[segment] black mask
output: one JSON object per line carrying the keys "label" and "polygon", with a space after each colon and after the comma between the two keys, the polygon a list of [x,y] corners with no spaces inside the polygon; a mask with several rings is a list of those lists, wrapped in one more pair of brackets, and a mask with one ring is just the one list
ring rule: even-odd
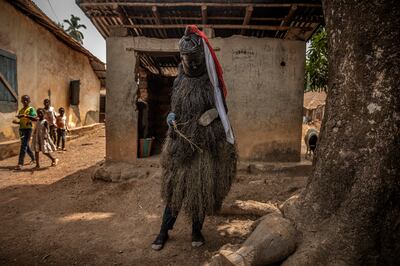
{"label": "black mask", "polygon": [[186,35],[186,33],[181,39],[179,43],[179,47],[183,69],[184,73],[188,76],[192,77],[196,77],[202,75],[207,71],[205,62],[204,49],[202,39],[198,35],[194,34],[190,34]]}

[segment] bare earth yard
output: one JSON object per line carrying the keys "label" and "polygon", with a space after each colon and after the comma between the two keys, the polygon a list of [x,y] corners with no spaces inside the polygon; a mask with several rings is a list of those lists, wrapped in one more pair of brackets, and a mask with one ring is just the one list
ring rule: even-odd
{"label": "bare earth yard", "polygon": [[[96,167],[104,161],[105,147],[104,129],[100,129],[92,134],[67,143],[68,151],[55,153],[60,160],[59,166],[43,168],[51,162],[41,155],[43,169],[34,171],[32,166],[27,165],[24,171],[16,172],[11,170],[17,161],[16,157],[0,161],[0,265],[35,265],[39,264],[58,265],[200,265],[206,261],[223,245],[228,243],[237,244],[243,242],[248,234],[251,224],[258,218],[251,216],[237,216],[223,215],[212,217],[207,217],[203,231],[207,241],[205,246],[198,248],[191,248],[190,224],[182,213],[179,218],[169,241],[161,252],[152,251],[150,246],[158,231],[164,205],[160,197],[160,169],[156,158],[146,159],[143,170],[149,173],[147,178],[137,179],[122,183],[92,182],[91,176]],[[280,203],[304,187],[311,168],[309,161],[296,164],[262,164],[241,162],[236,182],[225,202],[231,203],[237,200],[253,200],[263,202]]]}

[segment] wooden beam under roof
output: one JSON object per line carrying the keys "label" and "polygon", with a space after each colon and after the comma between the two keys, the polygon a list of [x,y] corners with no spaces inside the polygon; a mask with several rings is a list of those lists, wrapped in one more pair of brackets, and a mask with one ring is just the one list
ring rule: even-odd
{"label": "wooden beam under roof", "polygon": [[[252,14],[253,10],[253,6],[251,5],[250,5],[246,7],[245,17],[244,18],[242,26],[243,25],[248,25],[251,19]],[[243,35],[244,35],[244,34],[246,30],[242,28],[240,34]]]}
{"label": "wooden beam under roof", "polygon": [[[313,15],[309,16],[306,15],[298,17],[292,19],[299,22],[323,23],[324,19],[322,15]],[[202,17],[182,16],[168,16],[166,17],[160,16],[160,20],[172,20],[176,19],[185,20],[189,20],[202,21]],[[238,20],[243,21],[245,17],[241,16],[207,16],[207,20]],[[252,16],[250,21],[282,21],[286,19],[286,17],[256,17]],[[86,12],[90,18],[97,18],[106,17],[119,16],[116,14],[111,15],[107,14],[102,14],[99,10],[92,11],[90,10]],[[128,15],[128,18],[132,19],[149,20],[153,20],[153,17],[146,16],[140,15]]]}
{"label": "wooden beam under roof", "polygon": [[90,20],[95,26],[99,31],[101,35],[105,38],[109,36],[109,34],[103,27],[99,22],[98,24],[96,17],[89,17]]}
{"label": "wooden beam under roof", "polygon": [[[281,26],[289,26],[294,17],[297,10],[298,9],[298,5],[295,4],[290,7],[288,14],[282,22],[281,21]],[[275,37],[279,37],[280,34],[282,34],[278,31],[275,35]]]}
{"label": "wooden beam under roof", "polygon": [[201,8],[202,20],[202,24],[205,25],[207,24],[207,5],[202,5]]}
{"label": "wooden beam under roof", "polygon": [[294,4],[295,5],[292,5],[287,16],[285,17],[284,21],[283,21],[285,25],[289,25],[290,23],[293,19],[298,8],[298,5]]}
{"label": "wooden beam under roof", "polygon": [[[195,6],[200,7],[204,5],[211,7],[233,7],[244,8],[248,6],[248,3],[220,3],[188,2],[177,2],[173,3],[157,2],[101,2],[93,2],[89,0],[81,0],[78,6],[85,7],[93,7],[106,6],[115,7],[115,5],[123,6],[140,7],[150,7],[154,6],[161,7],[170,7]],[[293,4],[289,3],[254,3],[253,6],[256,7],[263,7],[270,8],[277,7],[275,8],[285,7],[289,7]],[[322,7],[322,4],[302,3],[298,3],[297,6],[302,7]]]}
{"label": "wooden beam under roof", "polygon": [[[157,25],[161,25],[162,24],[159,12],[157,6],[152,6],[152,11],[154,18],[155,21]],[[158,29],[159,34],[164,38],[167,38],[167,34],[165,30],[163,29]]]}
{"label": "wooden beam under roof", "polygon": [[149,62],[157,69],[158,73],[162,74],[161,73],[161,68],[158,60],[155,59],[149,54],[144,55],[147,57]]}
{"label": "wooden beam under roof", "polygon": [[[240,17],[226,16],[207,16],[207,20],[238,20],[243,21],[245,17],[239,16]],[[202,21],[202,17],[198,17],[178,16],[170,16],[166,17],[160,17],[161,20],[168,20],[172,19],[189,20]],[[285,17],[271,18],[273,17],[252,17],[251,20],[256,21],[281,21],[285,19]],[[129,18],[131,18],[143,20],[150,20],[154,19],[152,17],[144,16],[129,16]],[[98,15],[90,14],[90,17],[108,17],[111,15]],[[317,16],[313,16],[314,21],[310,21],[310,22],[314,22],[323,21],[323,18],[320,18],[318,21],[316,20]],[[304,20],[305,22],[305,19],[301,19]]]}
{"label": "wooden beam under roof", "polygon": [[103,26],[103,29],[104,27],[106,34],[107,32],[107,36],[110,36],[110,32],[111,34],[109,27],[109,22],[104,19],[106,18],[101,18],[97,19],[98,23]]}
{"label": "wooden beam under roof", "polygon": [[[308,17],[304,16],[297,18],[293,18],[294,21],[300,22],[319,23],[323,23],[325,19],[321,16],[312,16]],[[219,16],[220,17],[213,16],[207,16],[208,20],[232,20],[243,21],[245,17],[241,17]],[[251,21],[281,21],[285,19],[285,17],[271,18],[273,17],[255,17],[251,16]],[[184,16],[180,17],[161,17],[161,20],[173,19],[188,20],[202,21],[202,17],[187,17]],[[133,18],[147,20],[151,19],[151,18],[143,16],[134,16],[130,18]]]}
{"label": "wooden beam under roof", "polygon": [[[292,27],[286,26],[281,26],[259,25],[245,25],[223,24],[208,24],[206,25],[199,25],[200,28],[204,28],[225,29],[237,29],[258,30],[285,31],[290,29]],[[129,28],[146,29],[167,29],[186,28],[186,24],[165,24],[161,25],[121,25],[119,26]],[[308,27],[297,27],[303,30],[312,30],[312,28]]]}
{"label": "wooden beam under roof", "polygon": [[[117,6],[116,9],[118,12],[118,16],[122,22],[122,24],[126,25],[127,24],[131,25],[132,24],[128,17],[128,16],[125,9],[121,6]],[[133,35],[132,29],[128,29],[129,34],[132,35]],[[138,31],[139,30],[135,29],[134,30],[137,36],[138,35],[139,35]]]}
{"label": "wooden beam under roof", "polygon": [[146,54],[141,54],[139,55],[139,59],[141,62],[143,67],[147,68],[148,70],[154,74],[159,74],[159,72],[157,68],[155,67]]}

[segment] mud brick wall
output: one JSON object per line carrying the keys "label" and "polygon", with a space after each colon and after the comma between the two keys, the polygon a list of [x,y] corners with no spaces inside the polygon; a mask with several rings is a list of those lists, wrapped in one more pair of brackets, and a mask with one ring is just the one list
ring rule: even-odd
{"label": "mud brick wall", "polygon": [[[234,129],[240,158],[247,160],[278,161],[300,161],[304,73],[305,61],[305,43],[301,41],[295,41],[237,36],[226,38],[215,38],[210,41],[216,52],[224,71],[224,76],[228,89],[227,103],[229,110],[228,114]],[[111,92],[107,94],[107,113],[111,121],[107,129],[107,150],[108,158],[123,160],[130,154],[136,154],[136,127],[137,115],[132,107],[128,106],[130,97],[136,93],[136,86],[133,75],[136,62],[135,51],[164,52],[177,52],[178,39],[159,39],[140,37],[112,37],[107,39],[107,88]],[[120,127],[124,127],[124,134],[122,134]]]}

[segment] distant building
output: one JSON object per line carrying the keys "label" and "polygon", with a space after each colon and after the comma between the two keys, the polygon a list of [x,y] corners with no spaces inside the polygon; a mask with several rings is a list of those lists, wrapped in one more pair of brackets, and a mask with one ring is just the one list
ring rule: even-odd
{"label": "distant building", "polygon": [[92,124],[99,121],[100,90],[104,86],[105,70],[105,64],[98,59],[60,28],[49,18],[30,0],[0,0],[0,142],[18,139],[18,126],[12,123],[20,103],[20,97],[25,94],[30,95],[33,107],[42,107],[44,98],[50,98],[54,108],[65,107],[69,126],[74,127]]}
{"label": "distant building", "polygon": [[305,119],[305,122],[309,122],[313,121],[317,122],[321,122],[324,116],[325,110],[326,97],[326,93],[324,92],[306,92],[304,95],[303,115]]}

